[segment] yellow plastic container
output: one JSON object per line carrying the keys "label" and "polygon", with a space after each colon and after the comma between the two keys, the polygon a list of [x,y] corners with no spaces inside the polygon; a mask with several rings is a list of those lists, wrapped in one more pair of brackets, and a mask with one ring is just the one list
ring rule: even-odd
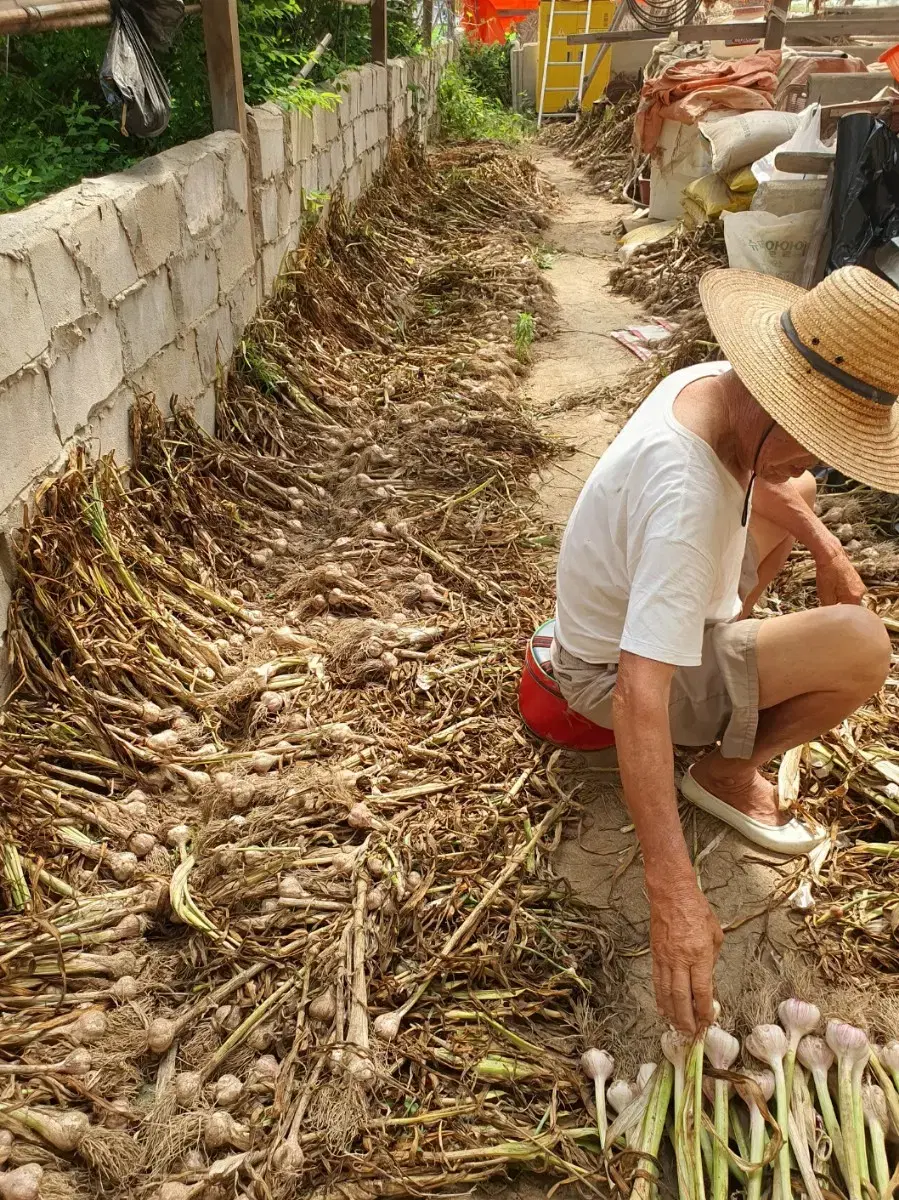
{"label": "yellow plastic container", "polygon": [[[581,78],[581,55],[586,54],[584,78],[588,76],[597,55],[602,48],[601,44],[583,46],[568,46],[566,40],[569,34],[584,34],[588,9],[588,0],[556,0],[552,43],[543,108],[544,114],[558,113],[573,106]],[[537,65],[537,95],[538,105],[542,91],[550,9],[550,0],[540,0]],[[607,53],[582,100],[582,108],[587,109],[604,94],[610,76],[611,54]],[[589,3],[590,17],[589,32],[600,32],[609,28],[616,6],[612,0],[593,0]]]}

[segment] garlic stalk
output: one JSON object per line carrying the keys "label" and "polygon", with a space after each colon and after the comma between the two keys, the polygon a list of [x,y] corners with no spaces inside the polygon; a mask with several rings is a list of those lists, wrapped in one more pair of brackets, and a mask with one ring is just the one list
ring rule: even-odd
{"label": "garlic stalk", "polygon": [[657,1069],[657,1064],[652,1062],[648,1062],[640,1065],[636,1078],[636,1085],[641,1093],[651,1082]]}
{"label": "garlic stalk", "polygon": [[685,1101],[683,1117],[683,1133],[692,1162],[694,1197],[698,1200],[705,1200],[705,1189],[702,1162],[702,1135],[703,1131],[702,1118],[702,1092],[705,1031],[696,1034],[688,1053],[685,1075]]}
{"label": "garlic stalk", "polygon": [[868,1040],[863,1031],[846,1023],[830,1020],[827,1024],[825,1036],[827,1043],[836,1056],[838,1075],[838,1096],[845,1169],[844,1177],[850,1200],[862,1200],[861,1170],[854,1098],[854,1074],[857,1063],[864,1065],[868,1056]]}
{"label": "garlic stalk", "polygon": [[894,1076],[899,1075],[896,1067],[899,1063],[899,1043],[891,1042],[878,1050],[870,1046],[869,1064],[876,1076],[883,1092],[892,1128],[893,1135],[899,1137],[899,1093],[891,1078],[886,1068],[893,1072]]}
{"label": "garlic stalk", "polygon": [[[756,1100],[750,1092],[742,1090],[737,1086],[746,1103],[749,1111],[750,1127],[748,1160],[752,1168],[747,1171],[748,1177],[746,1192],[746,1200],[759,1200],[761,1194],[763,1170],[762,1162],[765,1150],[765,1120]],[[755,1084],[767,1105],[775,1091],[775,1078],[772,1072],[747,1073],[747,1078]]]}
{"label": "garlic stalk", "polygon": [[802,1118],[795,1113],[789,1113],[789,1129],[790,1143],[799,1172],[803,1182],[803,1187],[807,1200],[824,1200],[824,1195],[814,1173],[805,1130],[801,1125]]}
{"label": "garlic stalk", "polygon": [[785,1078],[788,1107],[791,1103],[793,1079],[797,1049],[802,1037],[813,1034],[821,1021],[821,1013],[817,1006],[792,997],[778,1005],[778,1018],[788,1037],[788,1048],[785,1060]]}
{"label": "garlic stalk", "polygon": [[894,1190],[890,1188],[891,1177],[886,1150],[886,1133],[889,1121],[886,1099],[881,1088],[875,1084],[866,1084],[862,1089],[862,1104],[871,1146],[872,1170],[877,1191],[881,1200],[890,1200]]}
{"label": "garlic stalk", "polygon": [[[712,1150],[711,1200],[727,1200],[728,1186],[729,1105],[728,1098],[729,1085],[726,1080],[715,1078],[714,1083],[714,1126],[716,1138]],[[705,1053],[713,1068],[720,1071],[729,1071],[740,1052],[740,1044],[737,1039],[717,1025],[713,1025],[707,1030],[705,1038]]]}
{"label": "garlic stalk", "polygon": [[660,1064],[656,1069],[649,1084],[649,1095],[635,1148],[641,1156],[636,1162],[640,1173],[632,1189],[630,1200],[653,1200],[658,1190],[655,1181],[658,1174],[657,1156],[671,1099],[675,1067],[668,1061]]}
{"label": "garlic stalk", "polygon": [[686,1148],[681,1134],[683,1115],[685,1105],[686,1067],[687,1056],[690,1043],[688,1037],[674,1030],[668,1030],[662,1035],[661,1042],[662,1051],[673,1068],[673,1091],[674,1107],[672,1139],[676,1158],[678,1185],[680,1200],[690,1200],[694,1193],[694,1187],[690,1156],[686,1153]]}
{"label": "garlic stalk", "polygon": [[605,1101],[605,1086],[614,1069],[614,1058],[604,1051],[596,1048],[590,1048],[581,1055],[581,1066],[586,1076],[593,1081],[596,1112],[596,1126],[601,1146],[605,1150],[607,1125],[608,1125]]}
{"label": "garlic stalk", "polygon": [[778,1025],[758,1025],[746,1039],[745,1045],[750,1054],[770,1067],[775,1078],[776,1118],[782,1141],[775,1166],[774,1200],[791,1200],[789,1149],[789,1112],[787,1101],[784,1061],[788,1048],[787,1036]]}
{"label": "garlic stalk", "polygon": [[837,1116],[833,1105],[828,1082],[828,1074],[835,1060],[833,1052],[822,1038],[806,1036],[800,1042],[797,1053],[798,1060],[811,1074],[814,1082],[819,1108],[826,1132],[831,1141],[835,1157],[842,1173],[846,1177],[842,1137]]}
{"label": "garlic stalk", "polygon": [[883,1066],[891,1073],[893,1082],[896,1089],[899,1089],[899,1041],[893,1040],[884,1045],[879,1052],[879,1059]]}

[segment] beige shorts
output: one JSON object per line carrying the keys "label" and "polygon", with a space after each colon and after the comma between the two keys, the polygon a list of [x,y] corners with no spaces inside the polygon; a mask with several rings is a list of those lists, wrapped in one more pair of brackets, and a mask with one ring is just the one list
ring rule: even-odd
{"label": "beige shorts", "polygon": [[[760,620],[752,618],[706,625],[700,666],[677,668],[672,680],[669,705],[671,737],[676,746],[705,746],[720,741],[722,753],[728,758],[751,758],[757,730],[759,694],[756,649]],[[612,728],[612,698],[617,676],[617,664],[590,664],[574,656],[556,642],[552,646],[553,673],[563,696],[573,710],[604,728]],[[758,581],[756,549],[749,536],[739,586],[740,599],[746,599]]]}

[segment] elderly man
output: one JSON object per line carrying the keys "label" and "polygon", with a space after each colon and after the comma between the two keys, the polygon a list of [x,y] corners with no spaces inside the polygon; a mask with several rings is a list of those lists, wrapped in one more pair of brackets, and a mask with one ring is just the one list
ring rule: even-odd
{"label": "elderly man", "polygon": [[[759,770],[770,759],[831,729],[881,687],[890,664],[890,641],[881,620],[862,605],[865,588],[837,539],[813,513],[815,484],[807,469],[821,460],[876,488],[899,493],[899,291],[865,269],[848,266],[807,292],[776,278],[735,270],[712,271],[699,287],[706,314],[727,359],[672,373],[647,398],[599,461],[582,491],[565,531],[559,561],[553,672],[569,707],[615,733],[624,796],[642,848],[650,911],[654,982],[660,1013],[686,1033],[713,1019],[713,969],[724,935],[699,887],[678,819],[672,746],[717,746],[695,763],[680,785],[685,797],[763,847],[789,855],[807,854],[821,835],[778,811],[775,788]],[[816,563],[818,608],[759,621],[751,616],[755,601],[780,571],[796,540],[807,547]]]}

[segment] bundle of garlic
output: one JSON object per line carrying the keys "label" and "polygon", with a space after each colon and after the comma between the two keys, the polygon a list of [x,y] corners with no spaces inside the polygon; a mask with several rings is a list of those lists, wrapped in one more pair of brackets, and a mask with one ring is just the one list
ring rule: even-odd
{"label": "bundle of garlic", "polygon": [[[897,1041],[876,1049],[862,1030],[840,1021],[827,1021],[824,1040],[815,1035],[822,1018],[817,1006],[792,998],[778,1006],[780,1024],[758,1025],[745,1038],[746,1066],[739,1066],[740,1042],[715,1024],[694,1040],[670,1031],[661,1039],[666,1063],[632,1085],[617,1079],[608,1087],[608,1101],[620,1115],[606,1137],[605,1098],[600,1093],[613,1068],[608,1054],[593,1048],[582,1056],[582,1068],[596,1087],[597,1149],[616,1162],[616,1179],[634,1177],[630,1195],[641,1200],[662,1194],[656,1182],[659,1170],[670,1171],[684,1200],[722,1200],[737,1191],[754,1200],[770,1191],[775,1200],[789,1200],[797,1186],[811,1200],[837,1193],[859,1200],[874,1193],[883,1198],[892,1195],[899,1166],[899,1048]],[[671,1163],[660,1149],[666,1128],[670,1137]],[[760,1074],[751,1067],[753,1058],[769,1069]],[[586,1128],[571,1133],[584,1139]]]}

